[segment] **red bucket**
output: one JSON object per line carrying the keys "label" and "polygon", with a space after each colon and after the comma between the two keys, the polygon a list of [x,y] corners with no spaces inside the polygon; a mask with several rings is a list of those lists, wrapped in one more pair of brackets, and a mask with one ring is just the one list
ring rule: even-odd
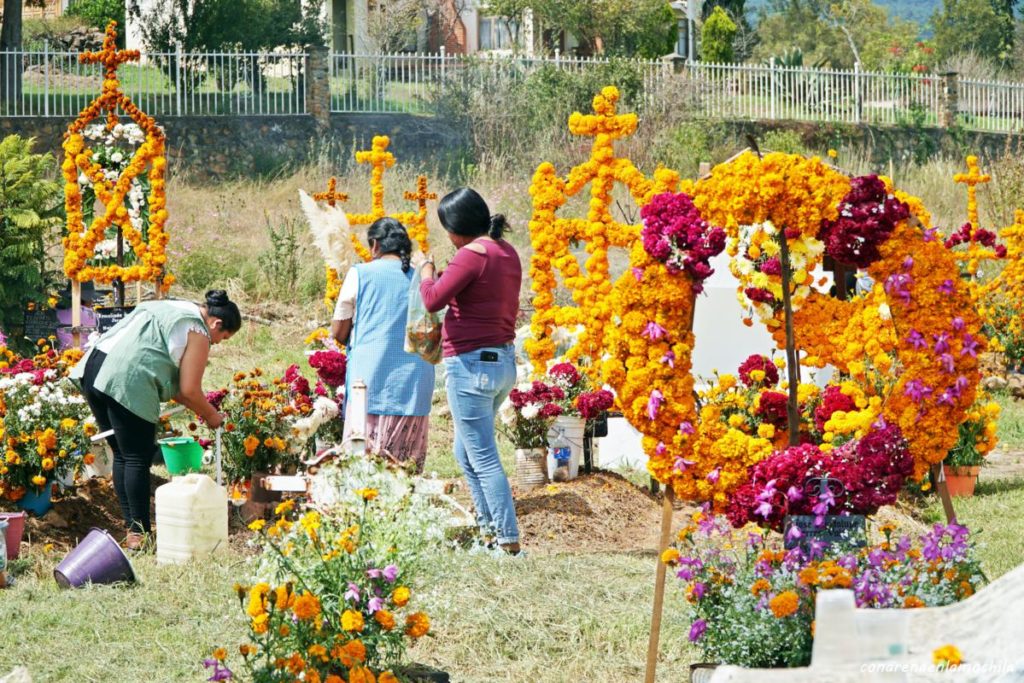
{"label": "red bucket", "polygon": [[8,560],[13,560],[18,558],[20,551],[20,546],[24,531],[26,514],[23,510],[18,512],[0,512],[0,520],[6,520],[8,524],[6,531],[6,552]]}

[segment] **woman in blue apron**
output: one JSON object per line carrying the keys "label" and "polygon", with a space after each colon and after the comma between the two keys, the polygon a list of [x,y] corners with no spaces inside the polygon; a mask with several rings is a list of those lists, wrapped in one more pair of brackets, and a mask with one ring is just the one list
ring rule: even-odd
{"label": "woman in blue apron", "polygon": [[[348,345],[348,362],[346,374],[346,398],[350,395],[351,381],[361,379],[367,386],[366,434],[368,450],[400,463],[410,462],[418,473],[422,471],[426,455],[429,415],[434,384],[434,367],[419,357],[404,350],[407,309],[412,273],[410,262],[412,245],[404,226],[396,220],[387,216],[370,225],[367,235],[373,260],[351,268],[345,277],[332,322],[332,336],[341,343]],[[356,427],[348,414],[350,402],[346,400],[345,442]]]}

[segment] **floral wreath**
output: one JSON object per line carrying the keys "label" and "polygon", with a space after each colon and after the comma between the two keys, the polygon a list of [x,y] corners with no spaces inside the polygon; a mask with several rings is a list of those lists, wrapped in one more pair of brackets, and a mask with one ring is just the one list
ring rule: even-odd
{"label": "floral wreath", "polygon": [[[368,226],[382,217],[389,216],[401,222],[406,228],[410,237],[425,254],[429,251],[427,219],[427,200],[437,200],[437,194],[427,191],[427,177],[421,174],[417,179],[417,188],[415,192],[406,191],[403,196],[406,200],[417,201],[418,207],[416,211],[388,213],[384,205],[385,188],[383,179],[386,169],[390,168],[397,162],[394,154],[388,151],[391,139],[387,136],[373,136],[371,150],[356,151],[355,156],[356,163],[369,163],[372,168],[370,177],[371,199],[371,210],[367,213],[346,213],[350,226]],[[329,308],[333,308],[341,289],[343,273],[339,273],[336,268],[326,265],[326,288],[324,303]],[[336,192],[336,177],[329,180],[327,191],[313,194],[313,199],[324,202],[333,207],[339,201],[345,202],[348,198],[346,194]],[[357,256],[365,262],[372,260],[370,252],[353,231],[350,236]]]}
{"label": "floral wreath", "polygon": [[[594,101],[595,116],[572,115],[571,132],[596,135],[591,158],[562,181],[550,163],[540,164],[530,189],[535,210],[530,225],[535,254],[531,263],[536,308],[526,349],[538,370],[555,355],[554,331],[559,327],[581,326],[577,342],[565,355],[571,359],[585,356],[599,362],[600,378],[613,388],[625,416],[642,434],[650,472],[682,497],[724,503],[726,494],[744,482],[748,468],[771,453],[771,441],[757,437],[730,444],[728,431],[695,450],[699,441],[713,436],[694,424],[696,409],[691,372],[693,298],[703,273],[668,266],[672,257],[710,258],[708,223],[725,227],[735,259],[762,260],[759,253],[739,254],[741,226],[759,226],[763,246],[781,225],[791,252],[799,253],[799,244],[823,243],[822,253],[864,265],[881,286],[871,297],[879,327],[893,326],[891,334],[878,340],[879,366],[893,367],[880,359],[888,350],[900,364],[900,375],[883,391],[877,428],[895,425],[907,439],[918,479],[943,458],[958,436],[950,427],[965,420],[980,378],[976,353],[985,341],[965,283],[960,281],[955,257],[939,242],[919,199],[895,192],[877,178],[852,179],[815,159],[783,154],[757,155],[749,152],[715,168],[709,178],[683,186],[692,194],[673,208],[657,193],[676,189],[676,178],[662,171],[662,178],[671,179],[664,189],[641,183],[639,173],[626,175],[631,192],[645,210],[645,226],[680,223],[696,237],[673,254],[652,243],[634,226],[623,226],[609,217],[611,184],[633,165],[614,156],[613,141],[635,131],[636,118],[615,115],[616,90],[607,87]],[[555,218],[556,211],[589,180],[593,180],[588,220]],[[845,341],[851,339],[851,321],[871,319],[863,304],[838,302],[828,308]],[[613,285],[608,281],[607,247],[630,246],[630,268]],[[883,215],[865,235],[855,214],[875,202]],[[556,267],[579,308],[555,305]],[[815,255],[810,248],[793,281],[798,288],[808,281]],[[568,246],[583,240],[590,255],[584,275]],[[795,322],[798,343],[821,322],[807,315]],[[833,344],[820,344],[819,357],[840,358]],[[818,299],[808,287],[802,302]]]}
{"label": "floral wreath", "polygon": [[[165,134],[153,119],[142,112],[122,90],[116,72],[121,63],[139,60],[139,50],[116,50],[116,22],[110,22],[106,30],[102,51],[82,53],[79,60],[85,63],[99,63],[105,66],[103,93],[85,108],[68,128],[63,145],[65,156],[61,168],[65,183],[65,200],[67,233],[63,241],[65,274],[71,279],[80,282],[91,281],[106,283],[118,279],[124,282],[155,281],[161,291],[166,291],[174,281],[173,276],[166,273],[166,248],[169,238],[165,230],[167,218],[165,187]],[[115,181],[108,178],[86,141],[85,131],[88,124],[106,111],[106,130],[113,130],[119,123],[118,108],[125,112],[145,134],[144,139]],[[135,254],[136,264],[131,266],[113,265],[100,266],[90,263],[98,244],[104,240],[111,225],[120,228],[124,238]],[[148,166],[149,191],[145,206],[148,228],[144,233],[133,224],[133,216],[124,201]],[[89,183],[104,208],[92,218],[89,227],[84,224],[82,179]]]}

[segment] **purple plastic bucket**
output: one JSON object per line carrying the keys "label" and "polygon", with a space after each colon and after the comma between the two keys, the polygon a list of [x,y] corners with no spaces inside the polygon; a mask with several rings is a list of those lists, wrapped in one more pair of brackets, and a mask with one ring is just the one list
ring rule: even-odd
{"label": "purple plastic bucket", "polygon": [[107,531],[93,527],[89,533],[62,561],[54,570],[54,578],[62,588],[81,587],[87,583],[106,584],[135,581],[135,575],[130,562],[116,541]]}
{"label": "purple plastic bucket", "polygon": [[6,552],[8,560],[13,560],[18,558],[20,550],[20,545],[24,532],[26,513],[22,512],[0,512],[0,520],[5,520],[8,524],[6,531]]}

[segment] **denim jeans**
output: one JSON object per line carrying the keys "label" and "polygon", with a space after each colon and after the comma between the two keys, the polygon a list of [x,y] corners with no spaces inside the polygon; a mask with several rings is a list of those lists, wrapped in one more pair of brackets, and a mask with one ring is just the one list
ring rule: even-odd
{"label": "denim jeans", "polygon": [[475,506],[478,524],[484,533],[496,533],[498,542],[504,544],[519,542],[519,533],[510,485],[499,458],[495,435],[495,418],[499,407],[516,383],[515,356],[513,346],[509,344],[501,347],[486,347],[444,359],[447,373],[446,386],[448,400],[455,427],[455,457],[465,476]]}

